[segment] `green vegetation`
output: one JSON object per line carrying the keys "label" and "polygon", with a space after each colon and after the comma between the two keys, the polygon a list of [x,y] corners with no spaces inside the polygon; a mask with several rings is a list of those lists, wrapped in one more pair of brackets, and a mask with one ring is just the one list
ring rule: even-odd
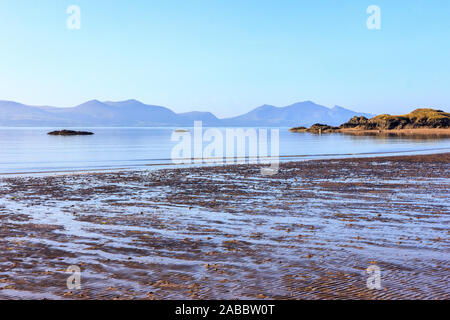
{"label": "green vegetation", "polygon": [[440,110],[436,110],[427,108],[417,109],[412,112],[408,114],[402,115],[391,115],[385,114],[374,117],[369,121],[377,120],[390,121],[394,120],[395,121],[400,121],[404,120],[412,122],[420,122],[424,120],[450,119],[450,114]]}

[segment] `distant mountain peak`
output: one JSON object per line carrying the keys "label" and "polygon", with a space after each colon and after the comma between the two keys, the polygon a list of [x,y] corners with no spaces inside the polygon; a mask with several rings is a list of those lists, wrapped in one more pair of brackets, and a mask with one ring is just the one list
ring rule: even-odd
{"label": "distant mountain peak", "polygon": [[90,100],[82,104],[103,104],[102,102],[96,99],[92,99],[94,100]]}
{"label": "distant mountain peak", "polygon": [[143,104],[143,103],[135,99],[130,99],[126,100],[120,102],[127,103],[136,103]]}
{"label": "distant mountain peak", "polygon": [[305,100],[307,101],[302,101],[291,104],[290,106],[295,105],[318,105],[318,104],[310,100]]}
{"label": "distant mountain peak", "polygon": [[117,105],[143,105],[145,104],[137,100],[133,99],[127,99],[129,100],[117,101],[107,101],[103,102],[106,104]]}
{"label": "distant mountain peak", "polygon": [[272,105],[265,104],[263,105],[262,105],[254,109],[253,111],[260,110],[258,111],[265,110],[277,109],[277,107]]}
{"label": "distant mountain peak", "polygon": [[181,115],[195,115],[200,114],[198,115],[203,114],[212,115],[214,114],[208,111],[188,111],[190,112],[178,113]]}
{"label": "distant mountain peak", "polygon": [[327,108],[312,101],[308,100],[307,101],[297,102],[289,105],[283,108]]}

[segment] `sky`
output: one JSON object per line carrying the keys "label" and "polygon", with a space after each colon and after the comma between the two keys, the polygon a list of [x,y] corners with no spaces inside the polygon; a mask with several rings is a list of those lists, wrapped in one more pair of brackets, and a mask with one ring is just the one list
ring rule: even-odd
{"label": "sky", "polygon": [[[0,0],[0,100],[11,100],[33,105],[72,106],[94,99],[115,101],[135,98],[145,103],[166,106],[177,112],[210,111],[220,117],[241,114],[263,104],[283,106],[308,99],[331,108],[337,104],[360,112],[400,114],[408,112],[417,107],[433,107],[450,111],[450,0],[425,1],[419,0],[328,0],[305,1],[299,0],[204,0],[125,1],[121,0]],[[366,23],[371,14],[366,11],[371,4],[380,7],[381,30],[369,29]],[[67,7],[77,5],[81,10],[80,29],[69,29]]]}

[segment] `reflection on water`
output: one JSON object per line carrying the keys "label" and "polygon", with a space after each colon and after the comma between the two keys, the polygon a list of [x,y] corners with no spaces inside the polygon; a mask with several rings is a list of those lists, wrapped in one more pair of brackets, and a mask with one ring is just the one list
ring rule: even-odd
{"label": "reflection on water", "polygon": [[[71,170],[110,168],[133,166],[143,166],[151,164],[164,164],[171,163],[171,150],[177,143],[170,140],[174,128],[75,128],[79,130],[85,130],[95,132],[94,136],[75,136],[67,137],[46,135],[48,131],[62,128],[0,128],[0,173]],[[369,154],[433,150],[450,148],[450,138],[439,136],[383,135],[364,136],[341,134],[326,134],[318,135],[307,133],[291,133],[288,128],[280,128],[280,155],[283,159],[287,156],[304,156],[311,158],[327,155]]]}

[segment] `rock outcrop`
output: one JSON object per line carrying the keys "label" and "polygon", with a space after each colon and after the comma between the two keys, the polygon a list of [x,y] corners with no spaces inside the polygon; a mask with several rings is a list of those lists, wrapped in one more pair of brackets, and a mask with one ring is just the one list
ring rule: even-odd
{"label": "rock outcrop", "polygon": [[364,117],[354,117],[349,121],[340,126],[341,129],[346,129],[351,128],[363,130],[388,130],[409,129],[424,128],[428,129],[437,128],[450,128],[450,114],[440,110],[428,109],[418,109],[408,114],[396,116],[386,114],[377,116],[371,119],[368,119]]}
{"label": "rock outcrop", "polygon": [[299,127],[291,128],[290,131],[293,132],[300,132],[321,133],[328,133],[337,132],[339,131],[339,127],[335,127],[323,124],[320,124],[318,123],[313,125],[309,128],[303,127]]}
{"label": "rock outcrop", "polygon": [[379,131],[393,130],[412,129],[450,129],[450,113],[447,113],[441,110],[427,109],[418,109],[408,114],[395,116],[386,114],[377,116],[371,119],[361,116],[355,116],[347,122],[338,127],[334,127],[321,124],[316,124],[307,129],[302,127],[294,128],[291,129],[292,132],[329,133],[335,132],[358,131],[376,130]]}
{"label": "rock outcrop", "polygon": [[48,133],[48,135],[57,135],[66,136],[83,135],[92,135],[95,133],[84,131],[79,131],[65,130],[62,130],[58,131],[53,131]]}
{"label": "rock outcrop", "polygon": [[315,133],[320,133],[318,134],[325,133],[329,133],[336,132],[340,129],[338,127],[334,127],[322,124],[314,124],[314,125],[307,129],[306,132]]}
{"label": "rock outcrop", "polygon": [[298,126],[300,127],[295,127],[290,129],[289,131],[294,132],[306,132],[307,128],[302,126]]}
{"label": "rock outcrop", "polygon": [[354,128],[362,126],[367,124],[369,120],[365,117],[359,117],[355,116],[346,123],[343,124],[339,127],[342,128]]}

